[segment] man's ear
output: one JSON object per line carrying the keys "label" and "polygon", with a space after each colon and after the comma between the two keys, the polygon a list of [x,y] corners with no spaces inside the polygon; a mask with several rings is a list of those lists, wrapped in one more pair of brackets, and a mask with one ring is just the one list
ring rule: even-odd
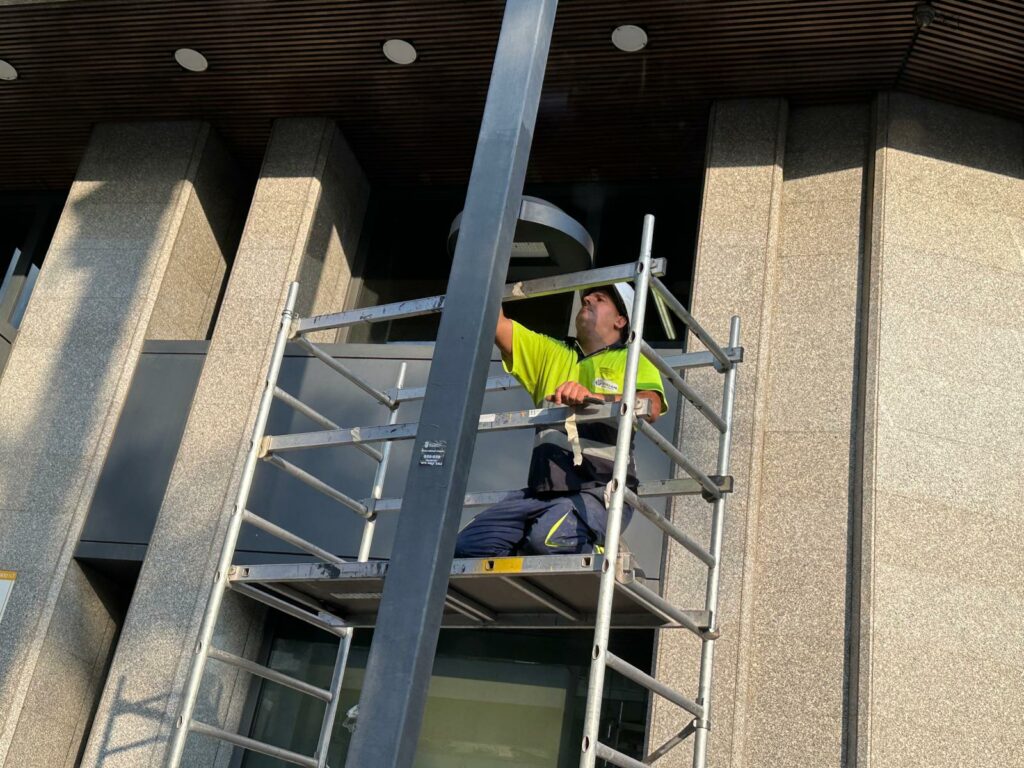
{"label": "man's ear", "polygon": [[620,314],[615,322],[615,326],[616,330],[623,330],[628,324],[628,319],[624,316]]}

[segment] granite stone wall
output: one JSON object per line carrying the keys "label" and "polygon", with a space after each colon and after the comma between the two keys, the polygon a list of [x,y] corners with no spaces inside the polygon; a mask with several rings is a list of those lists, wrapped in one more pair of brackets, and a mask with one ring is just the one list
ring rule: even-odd
{"label": "granite stone wall", "polygon": [[[716,649],[710,758],[716,764],[729,764],[730,755],[742,752],[748,667],[742,654],[749,646],[751,571],[758,528],[767,383],[775,274],[780,231],[787,110],[784,100],[771,99],[719,102],[713,107],[709,131],[705,177],[691,310],[702,325],[718,339],[727,339],[731,315],[742,318],[741,343],[746,353],[738,378],[731,470],[739,485],[729,500],[724,533],[719,622],[723,636]],[[696,697],[700,642],[687,631],[662,631],[655,644],[655,674],[688,697]],[[666,548],[662,574],[664,595],[683,609],[704,609],[707,568],[675,543]],[[679,414],[683,451],[703,468],[715,467],[719,433],[691,407],[681,407]],[[700,540],[709,540],[710,505],[698,498],[677,499],[670,510],[674,521]],[[654,751],[691,719],[675,706],[657,698],[651,712],[649,744]],[[711,403],[722,403],[722,376],[707,369],[688,375],[688,381]],[[691,765],[692,738],[658,763],[674,767]],[[694,339],[689,349],[700,348]]]}
{"label": "granite stone wall", "polygon": [[[204,123],[103,124],[95,129],[81,163],[0,384],[0,567],[19,572],[0,630],[0,764],[6,768],[75,766],[121,616],[103,580],[83,568],[71,558],[148,328],[157,312],[157,300],[174,253],[189,253],[193,225],[223,231],[227,223],[212,217],[201,222],[208,187],[196,181],[228,174],[230,160]],[[223,262],[230,257],[214,244],[202,252]]]}
{"label": "granite stone wall", "polygon": [[[288,283],[301,280],[297,311],[300,315],[327,309],[344,292],[359,239],[368,192],[367,182],[348,146],[331,120],[281,119],[274,124],[229,281],[182,441],[82,764],[115,768],[163,764],[226,525],[231,515]],[[235,730],[249,691],[250,676],[211,660],[201,688],[196,711],[198,720]],[[253,602],[228,594],[213,644],[233,653],[253,658],[260,646],[265,614]],[[182,764],[193,766],[228,766],[233,748],[207,737],[191,735]]]}
{"label": "granite stone wall", "polygon": [[[769,101],[724,102],[713,108],[692,305],[695,316],[723,337],[729,313],[743,316],[746,359],[740,370],[732,473],[739,489],[729,501],[713,697],[711,760],[731,766],[1007,766],[1024,731],[1019,715],[1024,629],[1024,557],[1014,543],[1024,523],[1024,399],[1016,382],[1024,350],[1024,132],[1017,122],[903,94],[890,94],[869,105],[789,108]],[[677,688],[692,694],[698,667],[695,639],[666,631],[657,641],[656,666]],[[685,607],[700,607],[705,572],[679,550],[668,548],[665,561],[667,593]],[[711,467],[715,435],[692,412],[683,411],[679,427],[687,451]],[[649,743],[654,750],[686,721],[673,707],[655,704]],[[692,500],[675,503],[672,515],[689,530],[707,531],[707,504]],[[710,399],[719,396],[709,373],[690,377]],[[690,749],[682,746],[662,764],[689,765]]]}
{"label": "granite stone wall", "polygon": [[1017,122],[903,94],[881,96],[875,130],[869,309],[865,359],[862,571],[858,738],[858,763],[873,768],[967,765],[994,768],[1019,764],[1023,730],[1021,682],[1024,678],[1024,552],[1018,543],[1024,526],[1024,393],[1019,381],[1024,355],[1024,132]]}

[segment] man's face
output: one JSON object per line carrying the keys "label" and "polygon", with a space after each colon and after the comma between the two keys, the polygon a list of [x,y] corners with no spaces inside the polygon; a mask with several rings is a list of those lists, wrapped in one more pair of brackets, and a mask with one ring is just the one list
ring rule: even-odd
{"label": "man's face", "polygon": [[613,335],[618,336],[628,323],[627,318],[621,315],[608,289],[603,288],[590,291],[582,297],[581,302],[582,306],[576,317],[576,326],[578,335],[596,335],[603,338]]}

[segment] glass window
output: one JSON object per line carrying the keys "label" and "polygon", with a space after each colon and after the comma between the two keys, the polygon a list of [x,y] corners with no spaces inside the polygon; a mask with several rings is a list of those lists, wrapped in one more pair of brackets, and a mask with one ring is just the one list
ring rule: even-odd
{"label": "glass window", "polygon": [[[452,630],[441,632],[415,764],[422,768],[568,768],[578,765],[592,636],[590,631],[492,631]],[[310,755],[314,752],[325,705],[309,697],[265,681],[260,691],[251,734],[254,738]],[[327,688],[334,661],[337,640],[293,620],[281,620],[274,633],[268,666]],[[609,670],[601,724],[602,740],[634,758],[641,759],[647,706],[646,691]],[[352,733],[346,714],[357,701],[362,684],[371,634],[356,632],[329,752],[330,765],[343,765]],[[653,633],[637,630],[612,633],[612,651],[649,672]],[[263,755],[248,752],[242,765],[246,768],[279,768],[284,763]]]}
{"label": "glass window", "polygon": [[2,371],[33,291],[42,261],[56,226],[63,203],[63,195],[43,194],[15,195],[0,195],[0,273],[3,277],[0,283],[0,371]]}

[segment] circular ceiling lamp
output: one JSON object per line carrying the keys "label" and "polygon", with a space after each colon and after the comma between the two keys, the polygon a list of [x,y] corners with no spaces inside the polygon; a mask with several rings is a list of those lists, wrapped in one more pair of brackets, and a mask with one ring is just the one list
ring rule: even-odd
{"label": "circular ceiling lamp", "polygon": [[407,41],[399,39],[389,39],[383,44],[382,49],[383,53],[387,59],[393,63],[400,65],[409,65],[416,61],[418,55],[414,46]]}
{"label": "circular ceiling lamp", "polygon": [[18,75],[17,71],[11,64],[4,60],[0,60],[0,80],[9,81],[17,80]]}
{"label": "circular ceiling lamp", "polygon": [[648,40],[647,34],[643,28],[635,25],[622,25],[613,30],[611,37],[613,43],[619,50],[630,53],[639,51],[646,47]]}
{"label": "circular ceiling lamp", "polygon": [[175,51],[174,56],[175,60],[183,69],[193,72],[202,72],[207,70],[209,65],[205,56],[197,50],[189,48],[180,48]]}
{"label": "circular ceiling lamp", "polygon": [[[532,276],[589,269],[593,266],[594,243],[586,229],[578,222],[556,206],[539,198],[523,196],[511,251],[511,263],[527,276],[524,269]],[[449,253],[454,254],[463,214],[459,213],[451,224],[448,239]]]}

